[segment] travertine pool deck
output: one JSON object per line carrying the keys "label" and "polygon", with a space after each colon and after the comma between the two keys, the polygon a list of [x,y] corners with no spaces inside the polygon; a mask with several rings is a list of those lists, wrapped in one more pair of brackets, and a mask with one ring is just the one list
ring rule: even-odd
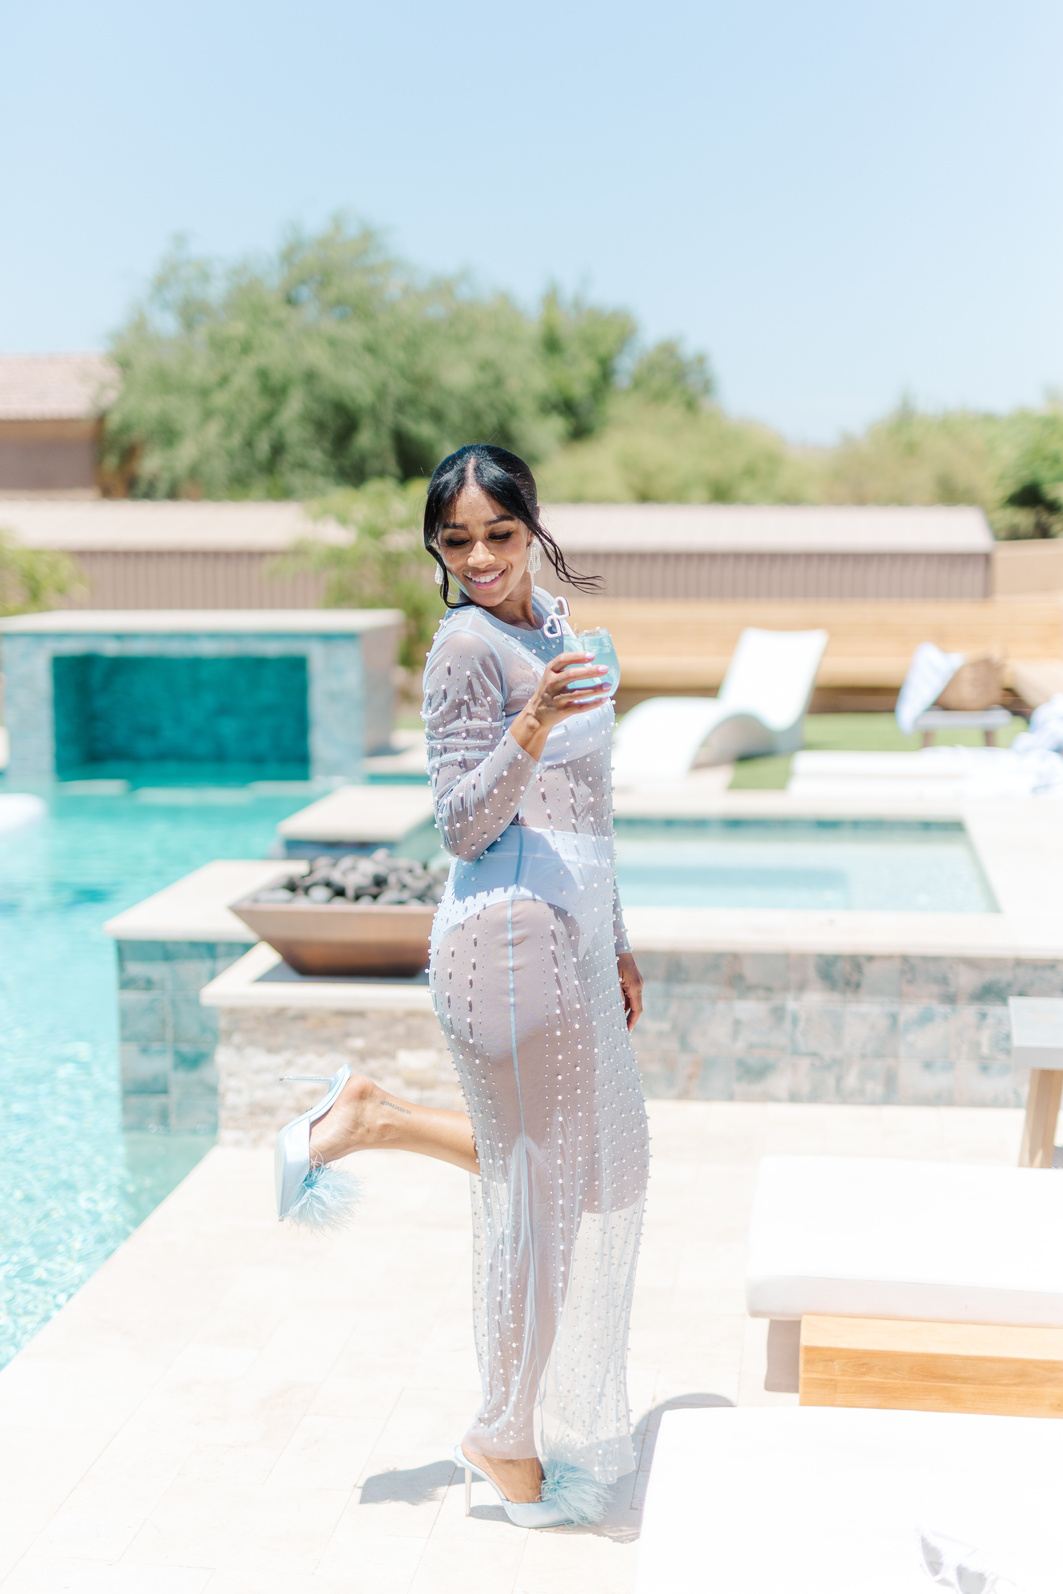
{"label": "travertine pool deck", "polygon": [[793,1402],[794,1395],[765,1393],[767,1323],[746,1318],[742,1291],[745,1239],[757,1159],[770,1152],[834,1152],[1014,1164],[1022,1116],[1014,1110],[712,1102],[652,1102],[653,1170],[631,1341],[630,1389],[644,1467],[619,1485],[603,1526],[531,1534],[512,1527],[481,1485],[469,1520],[449,1453],[478,1397],[470,1319],[470,1239],[467,1182],[455,1169],[400,1154],[370,1153],[358,1159],[366,1196],[356,1223],[336,1239],[309,1238],[276,1225],[269,1151],[216,1148],[0,1376],[0,1588],[7,1594],[464,1594],[626,1594],[634,1586],[640,1506],[656,1422],[667,1404]]}

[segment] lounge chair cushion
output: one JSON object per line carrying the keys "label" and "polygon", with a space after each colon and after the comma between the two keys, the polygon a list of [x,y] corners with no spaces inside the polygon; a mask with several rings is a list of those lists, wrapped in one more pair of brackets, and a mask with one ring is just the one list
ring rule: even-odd
{"label": "lounge chair cushion", "polygon": [[1063,1492],[1063,1423],[1040,1419],[897,1411],[752,1407],[667,1411],[662,1418],[648,1484],[635,1594],[896,1594],[928,1594],[935,1586],[922,1564],[919,1530],[969,1546],[1024,1594],[1059,1594],[1059,1501]]}
{"label": "lounge chair cushion", "polygon": [[793,1319],[808,1314],[1063,1327],[1063,1177],[1056,1171],[867,1158],[780,1156],[765,1158],[760,1164],[751,1224],[747,1269],[747,1305],[752,1315]]}

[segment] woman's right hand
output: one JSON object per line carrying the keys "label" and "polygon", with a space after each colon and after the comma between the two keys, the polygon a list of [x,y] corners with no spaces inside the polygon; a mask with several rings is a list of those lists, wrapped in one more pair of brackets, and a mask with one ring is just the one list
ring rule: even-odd
{"label": "woman's right hand", "polygon": [[[512,723],[510,731],[520,746],[535,760],[541,756],[549,732],[555,725],[572,716],[590,711],[608,700],[611,694],[601,677],[608,675],[608,667],[592,664],[594,655],[582,652],[560,654],[550,661],[529,701]],[[585,681],[587,685],[580,691],[568,690],[572,682]]]}

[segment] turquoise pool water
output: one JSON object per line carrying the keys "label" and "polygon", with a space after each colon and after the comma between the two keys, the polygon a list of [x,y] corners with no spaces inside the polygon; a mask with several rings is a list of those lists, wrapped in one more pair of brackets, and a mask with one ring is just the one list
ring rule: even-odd
{"label": "turquoise pool water", "polygon": [[127,791],[123,782],[85,782],[41,792],[50,806],[47,819],[0,839],[0,1366],[40,1327],[204,1154],[210,1139],[192,1135],[123,1135],[120,1126],[116,982],[113,945],[100,929],[106,919],[214,857],[264,857],[279,821],[316,795],[306,784],[264,781],[252,787],[151,785]]}
{"label": "turquoise pool water", "polygon": [[773,821],[751,820],[619,820],[616,824],[617,870],[621,899],[625,906],[962,912],[973,913],[999,910],[961,823],[830,820]]}

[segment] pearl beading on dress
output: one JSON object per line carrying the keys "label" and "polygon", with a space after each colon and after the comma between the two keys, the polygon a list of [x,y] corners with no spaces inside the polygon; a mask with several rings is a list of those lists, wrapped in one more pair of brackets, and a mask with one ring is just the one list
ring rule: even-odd
{"label": "pearl beading on dress", "polygon": [[[550,659],[567,643],[506,625],[471,605],[449,613],[440,626],[426,666],[424,715],[438,829],[455,862],[433,933],[431,976],[434,1005],[455,1060],[474,1131],[482,1173],[473,1181],[475,1329],[483,1389],[481,1407],[465,1438],[469,1448],[498,1457],[551,1456],[586,1468],[604,1484],[633,1466],[625,1370],[627,1334],[648,1166],[648,1138],[642,1093],[619,990],[615,956],[628,949],[612,863],[611,704],[565,723],[552,732],[542,759],[534,761],[507,732]],[[536,592],[537,617],[549,612],[549,596]]]}

